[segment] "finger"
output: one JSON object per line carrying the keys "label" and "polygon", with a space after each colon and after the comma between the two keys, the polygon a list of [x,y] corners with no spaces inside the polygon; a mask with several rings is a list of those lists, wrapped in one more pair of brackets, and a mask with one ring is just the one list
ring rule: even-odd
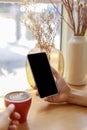
{"label": "finger", "polygon": [[54,75],[57,80],[60,76],[56,70],[52,67],[52,72]]}
{"label": "finger", "polygon": [[33,89],[37,89],[36,86],[32,86]]}
{"label": "finger", "polygon": [[15,125],[18,126],[20,124],[18,120],[13,120],[11,123],[11,125]]}
{"label": "finger", "polygon": [[44,98],[45,101],[49,102],[53,102],[53,97],[48,97]]}
{"label": "finger", "polygon": [[64,88],[68,85],[67,84],[63,78],[61,76],[56,82],[58,87],[62,93],[62,89],[64,92]]}
{"label": "finger", "polygon": [[12,119],[16,119],[18,120],[22,117],[21,116],[18,112],[14,112],[12,116],[14,118]]}
{"label": "finger", "polygon": [[14,104],[11,104],[6,108],[5,113],[9,114],[7,115],[10,116],[11,115],[15,108]]}
{"label": "finger", "polygon": [[10,125],[8,130],[17,130],[17,126],[15,125]]}
{"label": "finger", "polygon": [[59,103],[60,101],[60,95],[56,94],[55,96],[52,96],[44,98],[45,101],[52,103]]}
{"label": "finger", "polygon": [[39,96],[39,94],[37,90],[36,92],[36,96]]}

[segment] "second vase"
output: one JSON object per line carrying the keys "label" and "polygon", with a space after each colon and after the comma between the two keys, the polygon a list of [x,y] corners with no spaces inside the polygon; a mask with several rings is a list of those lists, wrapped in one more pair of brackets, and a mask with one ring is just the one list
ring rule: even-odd
{"label": "second vase", "polygon": [[83,36],[73,36],[69,41],[67,47],[66,55],[66,59],[64,63],[65,68],[64,69],[64,77],[67,83],[68,82],[69,84],[76,85],[83,85],[87,83],[87,41],[85,37]]}

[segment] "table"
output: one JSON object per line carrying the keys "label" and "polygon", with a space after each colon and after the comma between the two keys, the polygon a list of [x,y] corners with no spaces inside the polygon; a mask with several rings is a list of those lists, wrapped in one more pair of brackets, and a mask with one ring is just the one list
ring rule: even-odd
{"label": "table", "polygon": [[[46,102],[38,97],[32,92],[32,104],[30,110],[28,114],[27,122],[23,124],[20,125],[18,129],[19,130],[87,130],[87,107],[85,107],[69,104],[50,104],[47,102]],[[87,86],[77,87],[74,86],[75,89],[83,90],[83,92],[87,91]]]}

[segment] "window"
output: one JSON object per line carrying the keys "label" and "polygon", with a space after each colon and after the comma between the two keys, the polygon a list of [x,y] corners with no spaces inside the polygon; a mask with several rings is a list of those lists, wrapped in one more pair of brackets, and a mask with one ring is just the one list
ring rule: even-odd
{"label": "window", "polygon": [[[26,68],[25,70],[26,64],[26,55],[28,54],[29,50],[33,48],[35,45],[35,39],[31,32],[21,23],[20,18],[20,3],[16,3],[12,2],[13,3],[7,2],[1,2],[0,5],[0,54],[0,83],[1,87],[0,88],[0,96],[1,96],[6,93],[13,90],[24,90],[30,87],[29,86],[29,85],[26,78]],[[60,26],[58,29],[57,36],[56,34],[55,44],[58,49],[60,49],[61,35],[61,23],[60,21]],[[62,11],[62,7],[60,6],[59,5],[59,10]]]}
{"label": "window", "polygon": [[0,36],[0,42],[4,43],[8,43],[7,42],[13,43],[20,38],[20,32],[17,31],[20,30],[20,26],[19,28],[20,25],[18,16],[19,10],[19,5],[15,3],[11,4],[12,3],[0,3],[0,34],[1,38]]}

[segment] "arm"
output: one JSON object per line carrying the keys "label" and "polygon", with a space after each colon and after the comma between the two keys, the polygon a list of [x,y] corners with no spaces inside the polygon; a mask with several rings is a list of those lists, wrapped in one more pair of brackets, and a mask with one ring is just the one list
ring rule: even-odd
{"label": "arm", "polygon": [[74,89],[76,90],[71,90],[71,91],[68,98],[68,102],[74,104],[80,105],[83,106],[87,106],[87,93],[84,93],[83,90],[79,90],[81,91]]}
{"label": "arm", "polygon": [[72,89],[65,81],[62,77],[60,77],[56,70],[52,68],[53,73],[56,79],[56,84],[59,91],[59,93],[54,96],[48,97],[44,99],[46,101],[56,103],[63,103],[63,102],[75,104],[83,106],[87,106],[87,93],[85,92],[84,94],[84,90],[82,90]]}

